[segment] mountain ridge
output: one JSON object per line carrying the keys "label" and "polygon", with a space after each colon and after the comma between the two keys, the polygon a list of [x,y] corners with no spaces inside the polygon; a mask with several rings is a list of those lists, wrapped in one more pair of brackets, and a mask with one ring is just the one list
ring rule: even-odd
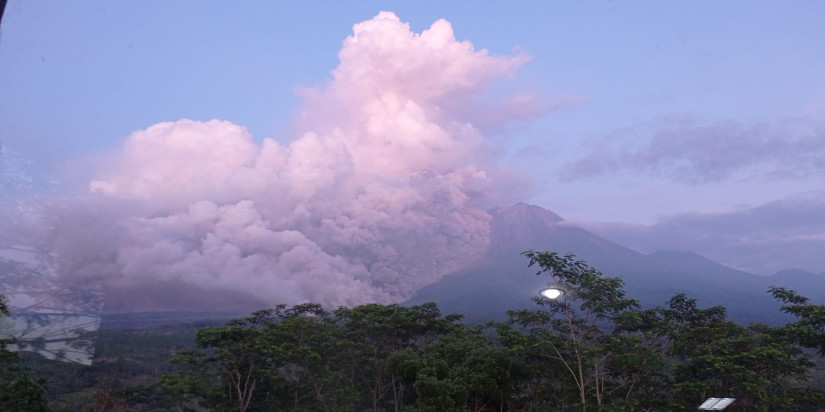
{"label": "mountain ridge", "polygon": [[825,301],[825,278],[814,275],[798,276],[792,282],[788,276],[761,276],[728,267],[691,251],[659,251],[646,255],[601,237],[569,223],[553,212],[534,205],[519,203],[508,208],[491,209],[491,243],[486,253],[462,269],[447,275],[437,282],[420,289],[407,303],[419,303],[431,300],[440,304],[445,312],[453,311],[465,314],[470,320],[488,317],[502,318],[507,310],[533,307],[530,297],[535,295],[548,280],[532,274],[520,252],[528,250],[549,251],[561,254],[572,253],[606,275],[623,279],[629,296],[640,300],[644,306],[662,306],[673,294],[683,292],[703,306],[721,305],[726,307],[731,318],[738,321],[776,323],[787,319],[779,310],[779,305],[768,293],[769,286],[795,286],[802,294],[809,293],[812,301]]}

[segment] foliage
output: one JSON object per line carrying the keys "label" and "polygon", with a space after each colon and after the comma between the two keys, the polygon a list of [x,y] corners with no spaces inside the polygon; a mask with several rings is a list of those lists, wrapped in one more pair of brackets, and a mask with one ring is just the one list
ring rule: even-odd
{"label": "foliage", "polygon": [[31,376],[44,383],[50,410],[71,412],[97,409],[112,410],[104,407],[122,405],[125,410],[134,411],[163,410],[175,410],[179,402],[160,392],[157,382],[161,374],[173,372],[176,366],[169,363],[173,352],[190,348],[197,330],[210,325],[222,325],[226,321],[193,321],[169,325],[133,327],[108,328],[104,319],[104,327],[98,331],[95,340],[95,359],[92,365],[50,360],[33,353],[21,353],[21,361],[30,371]]}
{"label": "foliage", "polygon": [[668,354],[674,362],[671,373],[672,383],[669,387],[669,407],[673,409],[688,408],[711,396],[729,396],[737,399],[737,406],[757,410],[792,410],[799,401],[787,396],[800,387],[797,383],[805,380],[807,372],[813,365],[801,348],[782,338],[777,329],[758,324],[747,327],[740,326],[726,320],[726,310],[721,306],[699,309],[695,300],[678,293],[668,303],[668,308],[657,308],[650,311],[659,316],[660,333],[668,339]]}
{"label": "foliage", "polygon": [[[779,327],[756,324],[745,327],[728,321],[725,307],[701,308],[696,300],[679,292],[661,307],[641,308],[637,301],[626,296],[621,279],[605,276],[572,255],[527,251],[528,265],[552,284],[566,287],[563,299],[534,298],[536,310],[509,311],[509,321],[475,326],[462,325],[460,315],[443,315],[434,303],[413,306],[368,304],[331,310],[311,303],[260,310],[244,318],[208,325],[100,331],[96,361],[92,366],[45,361],[1,350],[2,376],[26,377],[8,393],[31,403],[2,405],[1,410],[45,410],[42,386],[25,374],[26,365],[36,365],[36,375],[48,379],[48,394],[53,410],[114,410],[363,411],[421,412],[428,411],[654,411],[691,410],[710,395],[736,397],[736,402],[726,410],[789,411],[822,411],[825,404],[823,361],[825,334],[825,309],[790,290],[773,287],[770,292],[796,320]],[[1,299],[0,312],[8,314]]]}
{"label": "foliage", "polygon": [[457,317],[442,317],[435,304],[406,307],[398,305],[365,305],[353,308],[340,308],[331,314],[317,304],[304,304],[289,308],[283,305],[254,313],[248,318],[231,322],[223,327],[206,328],[198,331],[195,341],[198,348],[179,352],[173,361],[182,366],[176,373],[165,376],[162,382],[169,392],[181,394],[184,399],[193,400],[209,408],[244,411],[249,410],[343,411],[368,408],[375,410],[400,410],[409,391],[408,383],[392,367],[405,350],[417,354],[438,336],[456,327]]}
{"label": "foliage", "polygon": [[[339,340],[343,355],[347,360],[345,370],[346,374],[354,377],[353,384],[362,388],[361,399],[369,399],[369,407],[373,410],[390,410],[399,411],[403,407],[405,395],[413,381],[406,379],[401,375],[402,371],[396,369],[400,359],[409,356],[419,356],[427,345],[443,334],[459,327],[455,323],[461,318],[454,316],[442,316],[436,305],[431,302],[419,306],[407,307],[396,305],[385,305],[369,304],[351,308],[341,307],[335,311],[336,326],[340,329]],[[402,370],[409,377],[410,370]]]}
{"label": "foliage", "polygon": [[[7,411],[40,411],[47,410],[47,404],[42,385],[30,377],[26,369],[21,365],[19,354],[7,350],[6,345],[15,341],[9,339],[0,339],[0,410]],[[4,296],[0,294],[0,320],[10,315]]]}
{"label": "foliage", "polygon": [[804,347],[809,348],[816,349],[820,355],[825,355],[825,305],[818,305],[808,304],[808,299],[796,293],[795,291],[779,287],[772,287],[769,292],[778,300],[784,304],[781,308],[782,311],[795,317],[796,320],[783,326],[780,330],[781,334],[796,343]]}
{"label": "foliage", "polygon": [[811,307],[802,297],[778,288],[771,293],[788,304],[782,309],[798,316],[798,321],[780,328],[758,325],[744,327],[728,321],[724,307],[700,308],[695,300],[678,293],[663,307],[642,309],[637,301],[626,296],[621,279],[605,276],[572,255],[528,251],[524,254],[540,276],[549,276],[548,283],[566,288],[563,299],[533,298],[539,309],[508,312],[509,321],[471,328],[457,323],[459,316],[441,316],[435,303],[411,307],[370,304],[327,312],[318,305],[279,306],[218,328],[205,328],[197,333],[197,349],[179,352],[175,360],[185,367],[163,379],[167,389],[209,408],[232,410],[322,410],[423,411],[562,410],[639,411],[692,409],[709,396],[730,396],[738,399],[732,410],[816,410],[824,392],[807,384],[814,365],[805,347],[822,349],[821,307]]}
{"label": "foliage", "polygon": [[[626,297],[621,279],[605,276],[572,255],[560,256],[556,253],[527,251],[523,253],[529,260],[529,267],[538,266],[537,275],[550,275],[550,284],[560,285],[566,290],[562,299],[532,298],[544,310],[509,312],[511,322],[530,329],[530,333],[539,337],[544,345],[544,356],[561,363],[567,372],[562,378],[568,382],[555,382],[558,387],[574,386],[578,393],[577,403],[583,410],[589,405],[622,404],[623,396],[627,398],[636,386],[635,374],[622,367],[635,368],[646,363],[640,359],[643,354],[638,342],[622,327],[631,314],[640,307],[637,301]],[[564,407],[571,400],[559,399],[559,406]],[[624,360],[617,358],[616,353],[622,353]]]}

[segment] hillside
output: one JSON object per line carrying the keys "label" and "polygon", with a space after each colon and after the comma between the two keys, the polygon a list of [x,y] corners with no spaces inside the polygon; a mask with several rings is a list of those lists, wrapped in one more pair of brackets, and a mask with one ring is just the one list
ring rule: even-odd
{"label": "hillside", "polygon": [[511,207],[495,209],[489,212],[493,216],[490,247],[484,255],[467,266],[418,291],[409,303],[436,301],[441,305],[443,311],[464,313],[469,319],[502,318],[506,310],[533,306],[529,299],[547,282],[546,276],[536,276],[520,253],[526,250],[543,250],[574,254],[606,275],[620,277],[625,281],[627,292],[647,306],[663,305],[674,293],[684,292],[698,300],[701,306],[724,305],[732,319],[743,322],[781,323],[785,318],[779,311],[779,306],[766,292],[771,285],[784,286],[801,291],[815,302],[825,301],[825,276],[793,271],[769,277],[755,275],[724,266],[691,252],[663,251],[645,255],[595,235],[581,228],[567,224],[559,215],[540,207],[520,203]]}

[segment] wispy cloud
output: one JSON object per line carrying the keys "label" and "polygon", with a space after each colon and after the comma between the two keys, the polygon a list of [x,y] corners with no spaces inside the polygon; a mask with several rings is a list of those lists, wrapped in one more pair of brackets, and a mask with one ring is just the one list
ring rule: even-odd
{"label": "wispy cloud", "polygon": [[659,122],[632,127],[589,142],[591,148],[586,156],[572,161],[562,167],[559,176],[568,181],[622,172],[659,177],[686,184],[699,184],[711,182],[759,179],[774,179],[825,176],[825,128],[822,123],[807,119],[796,119],[777,123],[763,123],[751,124],[734,121],[723,121],[704,124],[694,121]]}
{"label": "wispy cloud", "polygon": [[755,273],[772,274],[782,269],[797,268],[825,274],[825,224],[825,192],[811,192],[757,206],[724,213],[684,213],[661,218],[657,223],[650,225],[608,224],[591,224],[589,228],[610,239],[645,252],[651,252],[662,249],[691,250],[728,265]]}

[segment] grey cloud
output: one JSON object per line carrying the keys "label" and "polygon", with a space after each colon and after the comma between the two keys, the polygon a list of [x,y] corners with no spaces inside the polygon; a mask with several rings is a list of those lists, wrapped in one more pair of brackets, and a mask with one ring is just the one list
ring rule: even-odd
{"label": "grey cloud", "polygon": [[731,212],[710,214],[690,213],[678,214],[663,218],[653,225],[605,224],[590,224],[589,229],[614,241],[647,253],[662,249],[691,250],[724,264],[754,273],[771,274],[783,269],[792,268],[804,269],[816,273],[825,273],[825,192],[812,192],[806,194],[775,201],[756,207]]}
{"label": "grey cloud", "polygon": [[[766,180],[815,176],[825,175],[825,130],[820,123],[811,120],[795,119],[777,123],[762,123],[750,124],[734,121],[724,121],[706,124],[699,124],[693,121],[673,121],[669,124],[661,122],[633,127],[613,133],[589,144],[596,147],[586,156],[570,162],[562,167],[559,176],[568,181],[619,172],[628,172],[660,177],[679,182],[691,184],[755,178]],[[643,143],[633,145],[641,137]]]}

